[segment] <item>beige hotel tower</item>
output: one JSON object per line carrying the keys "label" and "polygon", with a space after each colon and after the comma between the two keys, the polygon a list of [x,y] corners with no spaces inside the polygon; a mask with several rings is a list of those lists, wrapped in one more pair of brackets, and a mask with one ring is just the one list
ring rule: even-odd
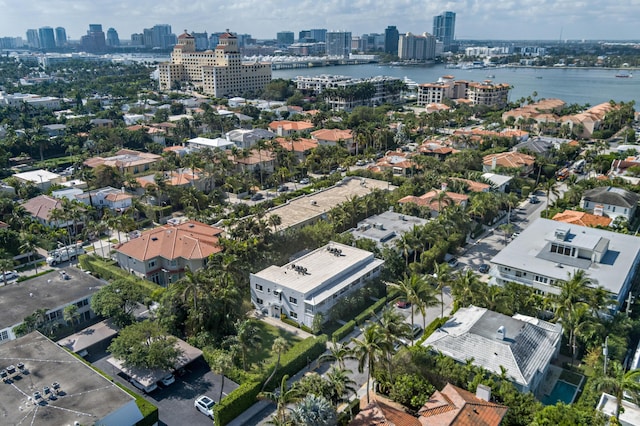
{"label": "beige hotel tower", "polygon": [[171,61],[158,65],[160,90],[169,90],[175,87],[175,83],[180,83],[181,88],[186,82],[195,89],[218,98],[239,96],[246,92],[263,89],[271,80],[271,63],[242,63],[237,37],[227,31],[219,37],[219,43],[215,50],[195,51],[195,38],[186,32],[180,35],[171,55]]}

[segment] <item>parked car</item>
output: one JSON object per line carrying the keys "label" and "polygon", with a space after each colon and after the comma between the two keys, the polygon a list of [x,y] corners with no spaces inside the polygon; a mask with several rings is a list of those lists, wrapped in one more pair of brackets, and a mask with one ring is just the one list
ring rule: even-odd
{"label": "parked car", "polygon": [[479,267],[479,272],[484,274],[488,272],[490,268],[491,267],[487,264],[481,264]]}
{"label": "parked car", "polygon": [[310,183],[310,179],[308,178],[305,178],[301,179],[299,183],[302,184],[308,184]]}
{"label": "parked car", "polygon": [[453,268],[457,267],[458,265],[458,259],[454,257],[455,258],[452,258],[447,262],[450,267]]}
{"label": "parked car", "polygon": [[158,387],[156,383],[153,383],[147,386],[144,385],[135,379],[131,378],[130,381],[131,384],[138,389],[146,393],[149,393],[155,391]]}
{"label": "parked car", "polygon": [[403,300],[400,300],[396,302],[396,305],[398,308],[405,309],[409,308],[411,305],[411,303],[407,301]]}
{"label": "parked car", "polygon": [[169,373],[160,380],[160,383],[164,386],[166,387],[171,385],[171,384],[175,383],[175,377],[173,374]]}
{"label": "parked car", "polygon": [[197,397],[194,403],[194,407],[199,411],[204,414],[213,419],[213,409],[215,402],[209,397],[205,395],[200,395],[202,396]]}
{"label": "parked car", "polygon": [[355,163],[356,165],[357,166],[363,166],[367,163],[363,160],[359,160]]}
{"label": "parked car", "polygon": [[420,325],[416,324],[413,324],[412,327],[412,335],[414,339],[418,337],[423,331],[423,329]]}
{"label": "parked car", "polygon": [[264,197],[262,193],[256,193],[251,197],[251,201],[258,201],[263,199]]}
{"label": "parked car", "polygon": [[532,196],[529,198],[529,202],[532,204],[536,204],[540,202],[540,200],[536,197],[538,196]]}
{"label": "parked car", "polygon": [[278,185],[277,192],[284,192],[288,191],[289,188],[285,185],[280,185],[279,187]]}
{"label": "parked car", "polygon": [[8,271],[4,273],[4,276],[3,280],[9,281],[17,279],[19,276],[18,272],[14,270],[12,271]]}

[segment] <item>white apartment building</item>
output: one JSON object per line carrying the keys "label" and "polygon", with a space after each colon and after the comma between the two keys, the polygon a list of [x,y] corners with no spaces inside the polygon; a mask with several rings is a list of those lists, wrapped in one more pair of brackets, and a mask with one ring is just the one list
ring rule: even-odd
{"label": "white apartment building", "polygon": [[340,297],[365,286],[368,281],[379,274],[384,264],[384,260],[376,259],[371,252],[334,242],[330,243],[283,266],[271,266],[250,276],[251,299],[255,308],[277,318],[283,314],[305,326],[312,327],[315,315],[321,313],[327,318],[327,313],[336,304]]}
{"label": "white apartment building", "polygon": [[160,90],[170,90],[177,84],[188,83],[204,93],[218,97],[231,97],[240,95],[247,91],[262,90],[271,80],[271,65],[267,63],[243,63],[236,36],[228,32],[219,36],[219,43],[215,50],[195,51],[195,38],[187,33],[181,34],[171,56],[170,62],[160,64],[158,68]]}
{"label": "white apartment building", "polygon": [[490,271],[491,283],[502,285],[513,282],[531,287],[541,294],[559,294],[558,281],[567,281],[576,272],[582,270],[596,286],[602,286],[611,296],[611,311],[617,311],[625,301],[640,264],[640,238],[600,229],[564,223],[540,218],[531,223],[524,231],[491,260],[492,266]]}

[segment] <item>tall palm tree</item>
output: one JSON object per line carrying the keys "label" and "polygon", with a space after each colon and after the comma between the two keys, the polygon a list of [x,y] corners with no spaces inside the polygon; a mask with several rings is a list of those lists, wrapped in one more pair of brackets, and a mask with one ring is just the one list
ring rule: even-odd
{"label": "tall palm tree", "polygon": [[264,390],[267,385],[274,376],[279,368],[281,357],[282,352],[286,350],[288,346],[287,340],[282,337],[277,337],[272,344],[272,352],[277,353],[277,359],[273,371],[264,383],[261,390]]}
{"label": "tall palm tree", "polygon": [[348,359],[355,359],[352,353],[352,349],[348,346],[348,342],[339,343],[334,340],[331,347],[330,346],[328,352],[320,356],[319,361],[320,363],[327,362],[331,362],[335,361],[338,366],[342,369],[346,368],[345,367],[345,361]]}
{"label": "tall palm tree", "polygon": [[261,392],[257,398],[270,400],[276,404],[276,413],[272,419],[272,424],[284,426],[287,424],[287,412],[286,414],[287,405],[295,402],[299,400],[301,396],[299,390],[295,387],[287,388],[287,381],[290,376],[286,375],[282,378],[280,388],[275,392]]}
{"label": "tall palm tree", "polygon": [[[412,330],[410,325],[405,322],[405,318],[401,313],[390,306],[386,306],[381,312],[378,318],[378,322],[383,335],[385,343],[387,347],[393,347],[403,339],[412,338]],[[392,351],[388,351],[385,355],[385,360],[388,370],[390,382],[393,383],[392,374]]]}
{"label": "tall palm tree", "polygon": [[436,306],[440,303],[435,295],[437,291],[435,287],[431,286],[425,279],[422,279],[419,286],[414,290],[416,294],[415,299],[417,308],[423,316],[423,329],[426,328],[426,310],[430,307]]}
{"label": "tall palm tree", "polygon": [[3,280],[5,287],[7,284],[7,271],[11,270],[15,266],[15,262],[11,255],[2,248],[0,251],[0,269],[3,274]]}
{"label": "tall palm tree", "polygon": [[390,349],[385,341],[384,335],[380,325],[373,323],[369,323],[362,331],[362,335],[360,339],[352,338],[351,341],[354,346],[353,351],[354,355],[358,361],[358,371],[363,374],[365,367],[367,370],[367,403],[369,403],[369,395],[370,383],[375,367],[376,361],[384,357],[384,354]]}
{"label": "tall palm tree", "polygon": [[356,394],[355,382],[350,378],[351,370],[341,368],[337,368],[335,365],[324,375],[328,383],[328,387],[331,391],[330,400],[335,407],[341,402],[348,400],[349,394]]}
{"label": "tall palm tree", "polygon": [[236,326],[237,335],[233,336],[241,352],[242,361],[244,370],[247,371],[248,355],[250,351],[259,348],[262,342],[259,330],[253,321],[249,319],[237,321]]}
{"label": "tall palm tree", "polygon": [[546,192],[547,203],[545,211],[545,215],[548,216],[548,212],[551,204],[550,196],[552,195],[556,196],[556,201],[560,195],[558,187],[558,182],[554,179],[549,179],[542,184],[542,189]]}
{"label": "tall palm tree", "polygon": [[433,277],[436,281],[437,288],[440,292],[441,318],[445,317],[444,316],[444,288],[450,285],[452,281],[451,270],[450,266],[446,263],[439,264],[436,262],[434,262],[434,268]]}
{"label": "tall palm tree", "polygon": [[222,401],[224,386],[225,376],[228,372],[233,366],[233,360],[230,353],[222,350],[218,350],[210,360],[209,358],[209,363],[213,372],[221,376],[221,386],[219,398],[218,402]]}
{"label": "tall palm tree", "polygon": [[[23,241],[20,247],[21,252],[25,252],[28,253],[28,262],[31,263],[31,260],[34,253],[37,255],[37,241],[35,236],[31,234],[23,234]],[[36,260],[34,264],[36,275],[38,272],[38,261]]]}
{"label": "tall palm tree", "polygon": [[398,289],[406,301],[410,303],[411,315],[411,323],[414,324],[414,316],[415,306],[420,303],[418,296],[419,291],[426,283],[424,277],[415,273],[409,275],[405,274],[402,280],[395,283],[387,283],[388,286]]}
{"label": "tall palm tree", "polygon": [[622,402],[626,393],[631,395],[636,401],[640,395],[640,369],[636,369],[625,372],[623,366],[617,361],[612,361],[609,370],[607,374],[596,379],[596,390],[601,391],[608,392],[617,398],[616,419],[620,417]]}
{"label": "tall palm tree", "polygon": [[464,271],[458,271],[452,284],[452,294],[458,306],[467,306],[472,303],[475,299],[480,282],[477,276],[471,269]]}

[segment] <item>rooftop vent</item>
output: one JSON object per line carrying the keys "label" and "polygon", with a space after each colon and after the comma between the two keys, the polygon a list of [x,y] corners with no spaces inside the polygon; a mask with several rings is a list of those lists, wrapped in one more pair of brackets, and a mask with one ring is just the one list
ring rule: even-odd
{"label": "rooftop vent", "polygon": [[498,329],[496,333],[496,338],[499,340],[505,340],[506,338],[506,329],[502,324]]}
{"label": "rooftop vent", "polygon": [[342,254],[342,250],[338,248],[330,247],[331,246],[327,247],[327,251],[328,251],[332,254],[336,256],[341,256]]}
{"label": "rooftop vent", "polygon": [[556,239],[558,240],[565,241],[567,237],[569,234],[569,229],[567,228],[557,228],[554,233]]}

